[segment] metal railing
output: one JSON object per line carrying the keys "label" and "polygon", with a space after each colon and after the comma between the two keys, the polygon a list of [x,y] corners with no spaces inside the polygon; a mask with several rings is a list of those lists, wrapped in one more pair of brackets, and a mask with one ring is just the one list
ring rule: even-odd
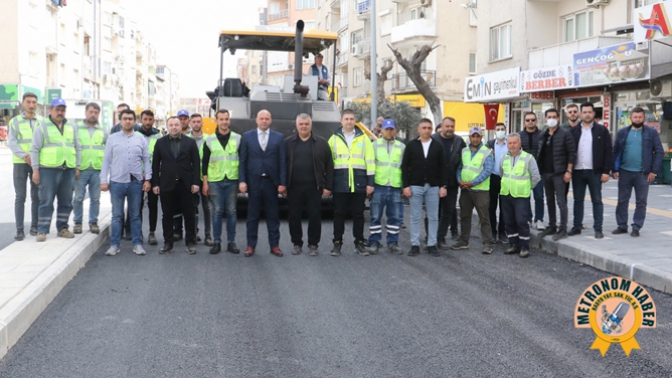
{"label": "metal railing", "polygon": [[340,66],[346,63],[347,63],[349,54],[346,52],[341,51],[339,55],[336,56],[336,66]]}
{"label": "metal railing", "polygon": [[268,16],[268,21],[279,20],[277,19],[287,18],[288,16],[288,9],[286,9],[276,13],[269,13]]}
{"label": "metal railing", "polygon": [[356,4],[358,12],[358,14],[362,14],[370,10],[371,8],[371,0],[356,0]]}
{"label": "metal railing", "polygon": [[[415,88],[415,85],[405,72],[399,74],[395,74],[389,79],[391,82],[393,91],[405,90],[411,88]],[[422,70],[421,73],[422,77],[427,81],[430,87],[436,87],[436,71],[430,70]]]}
{"label": "metal railing", "polygon": [[334,32],[338,32],[343,29],[345,29],[348,25],[348,18],[347,16],[341,18],[336,22],[332,24],[330,31]]}

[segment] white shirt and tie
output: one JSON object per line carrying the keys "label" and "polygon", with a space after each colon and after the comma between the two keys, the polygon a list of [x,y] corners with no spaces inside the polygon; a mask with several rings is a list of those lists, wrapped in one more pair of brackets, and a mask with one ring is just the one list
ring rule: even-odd
{"label": "white shirt and tie", "polygon": [[269,135],[269,130],[262,131],[261,129],[257,128],[258,139],[260,147],[261,147],[262,151],[265,151],[266,148]]}

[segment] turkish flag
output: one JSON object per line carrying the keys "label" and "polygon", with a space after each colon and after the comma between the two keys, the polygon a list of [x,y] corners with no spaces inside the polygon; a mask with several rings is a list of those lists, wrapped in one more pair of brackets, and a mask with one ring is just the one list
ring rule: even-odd
{"label": "turkish flag", "polygon": [[500,104],[484,104],[485,118],[486,130],[494,130],[497,122],[498,116],[498,112]]}

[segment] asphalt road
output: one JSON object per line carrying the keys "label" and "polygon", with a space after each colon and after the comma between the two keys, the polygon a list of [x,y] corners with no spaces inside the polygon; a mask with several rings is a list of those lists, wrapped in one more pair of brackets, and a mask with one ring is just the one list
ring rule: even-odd
{"label": "asphalt road", "polygon": [[[636,337],[643,350],[635,350],[627,359],[619,346],[612,346],[604,359],[597,350],[589,350],[595,336],[589,330],[573,328],[573,307],[586,286],[609,274],[535,250],[528,259],[504,255],[500,245],[492,256],[480,255],[480,240],[474,235],[471,251],[446,251],[440,259],[424,254],[414,258],[387,254],[365,257],[354,255],[350,234],[346,240],[347,251],[339,258],[329,257],[330,242],[322,242],[320,257],[291,256],[287,223],[283,221],[281,245],[286,255],[280,259],[268,253],[264,225],[256,256],[249,258],[230,254],[210,255],[202,244],[197,255],[189,256],[181,248],[169,255],[157,255],[158,247],[150,247],[145,258],[131,254],[129,242],[122,242],[122,253],[114,257],[103,256],[105,245],[56,298],[0,363],[0,378],[77,377],[529,377],[672,377],[671,296],[651,290],[658,310],[658,329],[640,331]],[[243,248],[245,223],[239,219],[237,242]],[[331,238],[331,220],[324,220],[323,241]],[[409,248],[407,229],[401,234],[403,249]]]}

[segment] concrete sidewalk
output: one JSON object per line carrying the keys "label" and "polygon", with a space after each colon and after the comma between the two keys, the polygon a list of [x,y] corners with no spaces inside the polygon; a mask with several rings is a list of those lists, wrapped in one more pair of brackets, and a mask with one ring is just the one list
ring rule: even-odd
{"label": "concrete sidewalk", "polygon": [[[632,237],[628,234],[614,235],[610,233],[617,228],[615,213],[617,202],[617,181],[611,180],[603,186],[602,192],[604,207],[604,218],[603,227],[604,239],[598,240],[594,238],[592,204],[588,196],[584,203],[584,218],[583,223],[586,227],[581,234],[554,243],[551,236],[540,239],[536,230],[532,230],[532,246],[540,248],[547,252],[631,279],[666,293],[672,293],[672,188],[668,185],[650,185],[646,220],[640,237]],[[574,199],[571,190],[568,198],[569,216],[568,229],[572,228]],[[629,207],[629,232],[635,207],[633,192]],[[545,206],[544,222],[548,224],[548,212]]]}

